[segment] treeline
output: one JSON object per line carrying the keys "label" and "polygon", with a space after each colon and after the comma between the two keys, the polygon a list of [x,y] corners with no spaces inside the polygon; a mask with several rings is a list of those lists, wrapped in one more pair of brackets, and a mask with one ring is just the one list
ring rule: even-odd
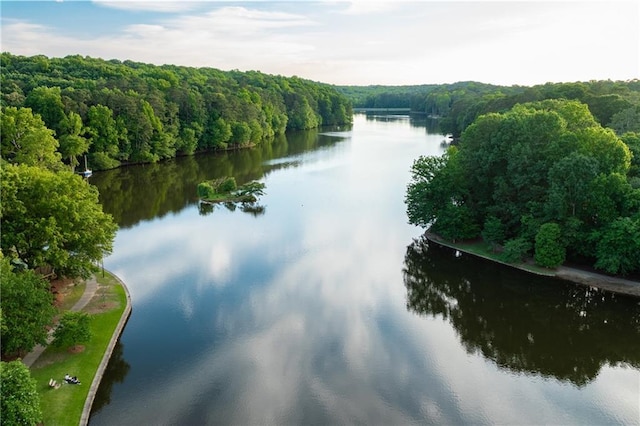
{"label": "treeline", "polygon": [[590,112],[601,125],[613,128],[619,134],[629,131],[640,132],[640,79],[629,81],[600,81],[565,83],[550,83],[530,87],[522,86],[499,86],[473,82],[460,82],[452,84],[409,86],[340,86],[336,88],[352,100],[354,107],[365,108],[410,108],[414,112],[441,118],[440,123],[441,132],[459,138],[465,128],[481,115],[492,112],[505,112],[518,103],[541,101],[547,99],[561,99],[576,100],[588,105]]}
{"label": "treeline", "polygon": [[[106,60],[75,55],[62,58],[49,58],[41,55],[30,57],[2,53],[0,57],[2,70],[1,99],[3,116],[25,115],[24,108],[39,116],[58,142],[58,151],[66,163],[74,167],[81,156],[87,155],[92,169],[107,169],[130,163],[152,163],[162,159],[203,151],[220,150],[260,143],[288,130],[311,129],[319,126],[351,123],[352,109],[349,100],[331,86],[294,77],[273,76],[257,72],[222,71],[210,68],[197,68],[169,65],[158,66],[130,61]],[[3,136],[3,157],[10,162],[19,143],[9,144]]]}

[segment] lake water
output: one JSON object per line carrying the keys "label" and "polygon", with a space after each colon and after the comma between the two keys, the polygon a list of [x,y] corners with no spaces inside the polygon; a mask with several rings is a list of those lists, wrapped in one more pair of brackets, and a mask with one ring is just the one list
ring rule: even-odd
{"label": "lake water", "polygon": [[[353,127],[295,133],[253,150],[182,158],[160,164],[131,167],[96,174],[89,180],[99,187],[105,210],[114,215],[120,226],[112,253],[103,264],[127,282],[134,309],[96,397],[90,425],[222,425],[349,424],[380,425],[431,424],[638,424],[640,420],[640,307],[637,299],[618,296],[556,280],[538,278],[431,245],[421,239],[422,229],[407,224],[404,195],[412,162],[418,156],[444,153],[443,139],[429,123],[404,116],[355,116]],[[232,174],[239,184],[257,179],[267,187],[256,208],[199,206],[195,190],[199,181]]]}

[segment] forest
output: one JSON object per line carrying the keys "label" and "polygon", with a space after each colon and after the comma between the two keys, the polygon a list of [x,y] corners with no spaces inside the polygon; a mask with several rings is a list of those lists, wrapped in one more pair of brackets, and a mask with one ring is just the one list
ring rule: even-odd
{"label": "forest", "polygon": [[451,240],[482,238],[504,261],[517,262],[533,257],[538,265],[552,268],[567,262],[591,266],[611,274],[636,276],[640,271],[640,119],[640,80],[620,81],[601,81],[554,83],[532,86],[497,86],[474,82],[461,82],[443,85],[338,87],[358,108],[410,108],[411,112],[438,118],[440,133],[452,136],[453,142],[447,153],[440,157],[420,157],[411,168],[412,178],[406,193],[407,211],[410,223],[422,226]]}
{"label": "forest", "polygon": [[[505,112],[494,112],[480,115],[462,133],[458,143],[451,146],[443,156],[419,157],[412,166],[412,178],[406,193],[407,212],[411,223],[425,227],[450,240],[481,238],[508,262],[520,262],[532,257],[538,265],[549,268],[557,267],[567,261],[590,265],[611,274],[629,275],[640,272],[640,134],[627,130],[639,124],[637,118],[631,118],[629,127],[602,127],[586,103],[562,98],[518,104]],[[612,115],[611,123],[624,123],[619,117],[638,113],[635,106],[631,111],[623,110]]]}
{"label": "forest", "polygon": [[[150,163],[180,155],[257,145],[289,130],[311,129],[321,126],[351,123],[352,111],[349,100],[329,85],[292,77],[273,76],[254,71],[244,72],[168,65],[158,66],[130,61],[106,60],[75,55],[62,58],[50,58],[43,56],[23,57],[4,52],[0,55],[3,121],[2,158],[12,162],[19,154],[17,147],[22,141],[10,141],[7,137],[21,134],[20,124],[42,132],[50,131],[58,144],[57,151],[71,168],[78,166],[86,154],[89,167],[95,170],[111,169],[125,164]],[[38,125],[35,115],[39,116],[47,130]]]}
{"label": "forest", "polygon": [[552,99],[576,100],[587,105],[594,118],[603,126],[611,127],[620,135],[628,131],[640,132],[640,79],[629,81],[599,81],[560,83],[550,83],[532,86],[499,86],[476,82],[458,82],[450,84],[407,86],[338,86],[337,90],[349,98],[355,108],[410,108],[413,113],[423,114],[440,119],[440,129],[443,134],[450,134],[457,140],[463,131],[480,115],[492,112],[505,112],[517,104]]}

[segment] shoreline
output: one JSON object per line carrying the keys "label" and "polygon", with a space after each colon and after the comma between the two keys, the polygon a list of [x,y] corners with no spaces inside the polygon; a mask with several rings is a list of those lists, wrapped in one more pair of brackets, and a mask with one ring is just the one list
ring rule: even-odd
{"label": "shoreline", "polygon": [[110,275],[114,277],[124,290],[126,298],[126,306],[115,329],[95,374],[85,401],[79,424],[81,426],[87,425],[89,420],[93,403],[98,389],[107,366],[111,358],[114,349],[127,323],[132,311],[132,306],[130,294],[128,289],[124,282],[115,274],[111,271],[107,271]]}
{"label": "shoreline", "polygon": [[640,298],[640,282],[618,277],[611,276],[590,271],[566,266],[560,266],[555,269],[548,269],[545,271],[536,271],[519,264],[511,264],[466,249],[460,244],[449,242],[437,235],[427,231],[423,234],[428,241],[470,255],[517,269],[532,274],[556,278],[576,284],[589,286],[611,292]]}

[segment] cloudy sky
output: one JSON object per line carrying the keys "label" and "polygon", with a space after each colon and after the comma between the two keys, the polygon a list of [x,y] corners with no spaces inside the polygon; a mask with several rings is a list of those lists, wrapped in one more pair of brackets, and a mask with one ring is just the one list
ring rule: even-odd
{"label": "cloudy sky", "polygon": [[640,1],[628,1],[453,1],[360,0],[356,1],[199,1],[195,2],[147,1],[3,1],[1,5],[1,50],[21,55],[43,54],[52,57],[80,54],[107,59],[129,59],[140,62],[261,71],[269,74],[292,75],[323,82],[349,85],[446,83],[470,80],[507,85],[518,84],[529,85],[550,82],[584,81],[596,79],[626,80],[640,77]]}

